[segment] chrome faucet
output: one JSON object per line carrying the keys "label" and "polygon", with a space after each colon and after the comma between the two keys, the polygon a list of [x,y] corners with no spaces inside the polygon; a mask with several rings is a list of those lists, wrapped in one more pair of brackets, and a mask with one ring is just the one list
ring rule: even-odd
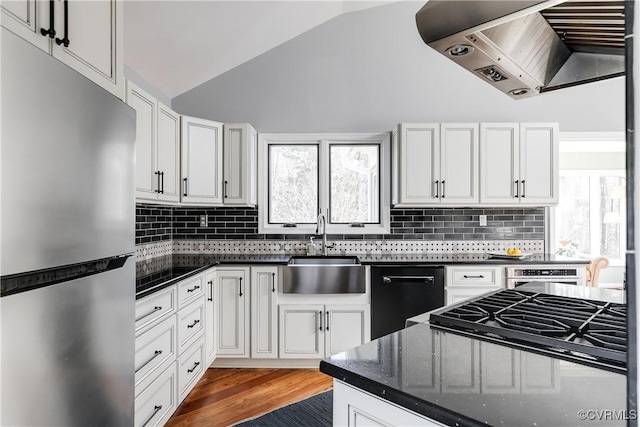
{"label": "chrome faucet", "polygon": [[316,234],[319,234],[320,230],[320,226],[322,222],[322,236],[323,242],[322,246],[321,255],[326,256],[328,248],[333,248],[336,244],[328,244],[327,241],[326,224],[326,220],[325,216],[321,213],[319,213],[317,219],[317,223]]}

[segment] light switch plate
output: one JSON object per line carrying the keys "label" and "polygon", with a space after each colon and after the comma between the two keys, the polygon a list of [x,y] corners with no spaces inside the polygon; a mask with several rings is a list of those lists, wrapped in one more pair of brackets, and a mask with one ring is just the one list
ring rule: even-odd
{"label": "light switch plate", "polygon": [[479,225],[485,227],[483,226],[487,226],[487,215],[480,215],[479,218]]}
{"label": "light switch plate", "polygon": [[207,227],[207,215],[200,215],[200,226],[203,227]]}

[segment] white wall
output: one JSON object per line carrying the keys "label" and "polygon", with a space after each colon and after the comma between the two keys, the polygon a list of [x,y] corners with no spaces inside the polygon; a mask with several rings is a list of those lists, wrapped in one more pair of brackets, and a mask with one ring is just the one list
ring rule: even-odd
{"label": "white wall", "polygon": [[441,121],[558,121],[562,131],[624,131],[624,78],[618,78],[548,93],[533,98],[515,101],[425,45],[420,38],[415,25],[415,13],[425,2],[404,1],[367,10],[342,15],[305,33],[173,99],[172,108],[181,113],[228,122],[250,122],[261,132],[330,132],[387,131],[400,122]]}

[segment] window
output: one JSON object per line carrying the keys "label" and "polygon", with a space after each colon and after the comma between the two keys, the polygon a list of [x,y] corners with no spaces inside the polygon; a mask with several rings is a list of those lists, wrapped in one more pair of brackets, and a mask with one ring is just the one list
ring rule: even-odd
{"label": "window", "polygon": [[613,265],[624,265],[624,259],[626,228],[626,187],[623,137],[619,136],[615,138],[594,136],[563,137],[561,133],[560,142],[560,164],[559,205],[552,210],[552,242],[556,253],[572,256],[592,257],[607,256]]}
{"label": "window", "polygon": [[259,144],[259,157],[260,167],[259,194],[259,232],[269,234],[315,234],[319,212],[325,216],[327,223],[327,232],[337,234],[381,234],[389,232],[389,210],[390,206],[389,185],[385,183],[390,181],[389,168],[390,134],[324,134],[320,135],[306,134],[261,134]]}

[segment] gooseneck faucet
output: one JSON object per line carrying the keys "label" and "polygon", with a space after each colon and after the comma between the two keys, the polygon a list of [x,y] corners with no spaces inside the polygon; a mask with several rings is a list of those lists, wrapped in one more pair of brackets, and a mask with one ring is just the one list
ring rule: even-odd
{"label": "gooseneck faucet", "polygon": [[323,242],[322,246],[321,255],[326,256],[328,248],[333,248],[334,244],[329,245],[327,242],[326,224],[326,220],[325,216],[321,213],[319,213],[317,219],[317,223],[316,234],[320,234],[320,227],[322,223],[322,238]]}

